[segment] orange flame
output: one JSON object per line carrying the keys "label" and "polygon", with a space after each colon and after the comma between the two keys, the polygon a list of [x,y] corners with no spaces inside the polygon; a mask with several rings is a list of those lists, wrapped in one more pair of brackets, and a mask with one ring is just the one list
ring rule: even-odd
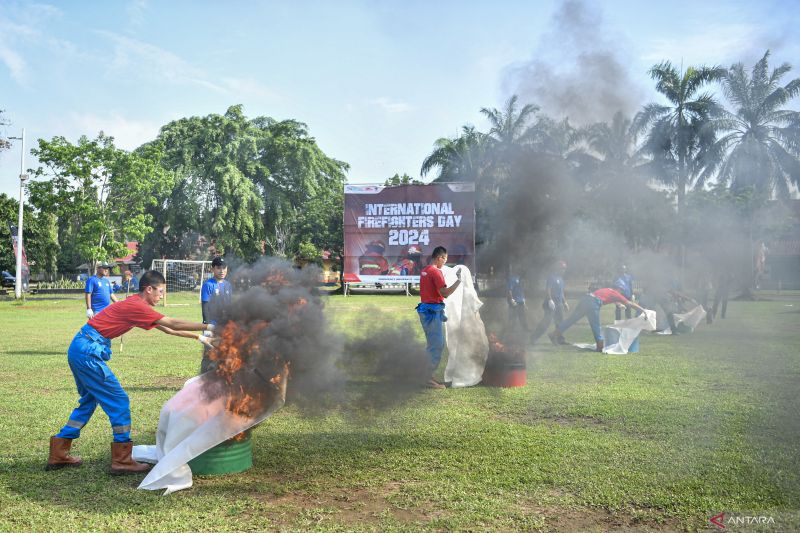
{"label": "orange flame", "polygon": [[506,347],[499,339],[494,333],[490,333],[488,336],[490,347],[490,351],[495,352],[506,352]]}
{"label": "orange flame", "polygon": [[235,322],[230,321],[222,328],[219,345],[210,352],[209,358],[217,363],[216,372],[225,379],[228,385],[232,384],[234,374],[241,369],[250,353],[258,349],[258,345],[255,341],[258,333],[270,324],[266,321],[258,321],[246,330]]}

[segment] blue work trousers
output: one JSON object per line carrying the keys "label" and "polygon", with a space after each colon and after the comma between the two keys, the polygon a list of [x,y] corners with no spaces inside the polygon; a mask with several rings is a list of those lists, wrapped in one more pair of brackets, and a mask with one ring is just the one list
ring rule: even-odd
{"label": "blue work trousers", "polygon": [[431,372],[435,371],[439,365],[445,345],[444,323],[446,320],[444,313],[444,304],[435,304],[421,303],[416,307],[420,320],[421,324],[426,336],[427,344],[426,350],[429,356]]}
{"label": "blue work trousers", "polygon": [[603,341],[602,330],[600,323],[600,310],[603,304],[600,299],[590,294],[586,294],[581,299],[576,307],[570,315],[562,322],[557,326],[557,330],[562,334],[570,327],[579,320],[585,316],[590,324],[595,341]]}
{"label": "blue work trousers", "polygon": [[108,416],[111,424],[114,442],[130,442],[131,419],[129,397],[105,362],[111,358],[111,341],[102,336],[92,327],[86,323],[75,336],[68,350],[68,362],[74,378],[79,396],[78,407],[72,412],[67,423],[55,437],[73,439],[78,438],[82,427],[86,425],[99,404]]}

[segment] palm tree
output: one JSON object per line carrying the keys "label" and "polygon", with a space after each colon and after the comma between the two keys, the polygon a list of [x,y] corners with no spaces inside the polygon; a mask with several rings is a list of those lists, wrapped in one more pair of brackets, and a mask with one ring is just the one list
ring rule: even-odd
{"label": "palm tree", "polygon": [[800,93],[800,78],[796,78],[783,86],[779,85],[780,79],[792,69],[787,62],[769,72],[768,58],[771,52],[767,51],[753,67],[749,76],[741,62],[731,66],[722,79],[722,87],[727,100],[736,107],[735,113],[728,113],[714,121],[713,128],[726,132],[712,147],[708,164],[701,176],[701,183],[716,174],[719,182],[729,184],[734,192],[750,188],[766,197],[789,197],[792,186],[800,186],[800,112],[780,108]]}
{"label": "palm tree", "polygon": [[656,82],[656,90],[667,98],[671,105],[649,104],[634,117],[633,133],[647,132],[641,153],[652,157],[651,165],[662,182],[676,187],[679,212],[683,205],[687,187],[697,178],[703,168],[708,149],[714,141],[715,134],[712,129],[705,127],[711,119],[719,115],[720,109],[710,92],[699,93],[703,86],[721,78],[726,71],[719,67],[690,67],[681,74],[668,60],[650,68],[649,74]]}
{"label": "palm tree", "polygon": [[584,136],[589,148],[606,167],[622,171],[634,168],[643,161],[636,149],[636,136],[632,128],[632,121],[624,115],[621,111],[617,111],[614,115],[610,124],[603,122],[597,123],[588,127]]}
{"label": "palm tree", "polygon": [[532,116],[540,109],[532,104],[523,105],[521,109],[517,110],[518,95],[513,95],[508,99],[503,110],[483,108],[479,111],[486,116],[490,123],[491,127],[488,134],[493,140],[500,152],[505,152],[521,142],[527,128],[527,124]]}
{"label": "palm tree", "polygon": [[423,177],[435,168],[439,169],[438,176],[433,180],[439,182],[456,182],[463,181],[477,183],[484,165],[484,160],[486,137],[483,133],[476,131],[473,126],[463,126],[461,135],[454,138],[440,138],[434,143],[435,149],[423,161],[420,173]]}

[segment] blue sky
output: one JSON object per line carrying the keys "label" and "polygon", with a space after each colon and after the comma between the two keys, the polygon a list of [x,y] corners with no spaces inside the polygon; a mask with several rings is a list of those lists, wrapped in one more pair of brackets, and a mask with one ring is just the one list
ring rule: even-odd
{"label": "blue sky", "polygon": [[[456,135],[464,123],[486,129],[480,107],[500,107],[510,94],[520,92],[524,101],[538,103],[548,115],[568,115],[576,123],[611,117],[617,104],[632,113],[644,103],[658,99],[647,76],[647,68],[665,59],[683,65],[753,63],[769,48],[773,64],[793,63],[792,78],[800,75],[800,1],[674,1],[649,3],[619,0],[593,1],[447,1],[211,2],[202,1],[60,2],[51,4],[0,0],[0,107],[12,124],[3,133],[15,136],[25,126],[30,146],[36,139],[62,135],[74,142],[81,134],[93,137],[101,130],[115,137],[118,146],[129,150],[155,137],[160,126],[180,117],[224,112],[232,104],[243,104],[246,115],[303,120],[326,154],[351,164],[350,183],[381,182],[397,172],[418,176],[420,164],[438,137]],[[18,195],[19,144],[0,154],[0,192]],[[598,80],[582,73],[596,65],[596,57],[615,67],[613,80]],[[566,97],[575,89],[585,98],[581,105]]]}

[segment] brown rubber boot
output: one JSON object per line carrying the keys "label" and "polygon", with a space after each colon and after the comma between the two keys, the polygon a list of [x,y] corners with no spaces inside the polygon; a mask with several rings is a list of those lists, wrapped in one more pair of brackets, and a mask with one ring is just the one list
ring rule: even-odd
{"label": "brown rubber boot", "polygon": [[604,348],[604,341],[602,340],[598,340],[600,341],[596,341],[596,351],[598,352],[602,352]]}
{"label": "brown rubber boot", "polygon": [[133,460],[131,456],[133,442],[120,443],[116,442],[112,442],[111,446],[112,454],[112,460],[110,472],[113,475],[118,475],[148,472],[153,466],[146,463],[140,463]]}
{"label": "brown rubber boot", "polygon": [[82,458],[70,455],[70,451],[73,439],[61,438],[53,436],[50,440],[50,448],[48,461],[45,470],[53,470],[65,467],[78,466],[82,465]]}

